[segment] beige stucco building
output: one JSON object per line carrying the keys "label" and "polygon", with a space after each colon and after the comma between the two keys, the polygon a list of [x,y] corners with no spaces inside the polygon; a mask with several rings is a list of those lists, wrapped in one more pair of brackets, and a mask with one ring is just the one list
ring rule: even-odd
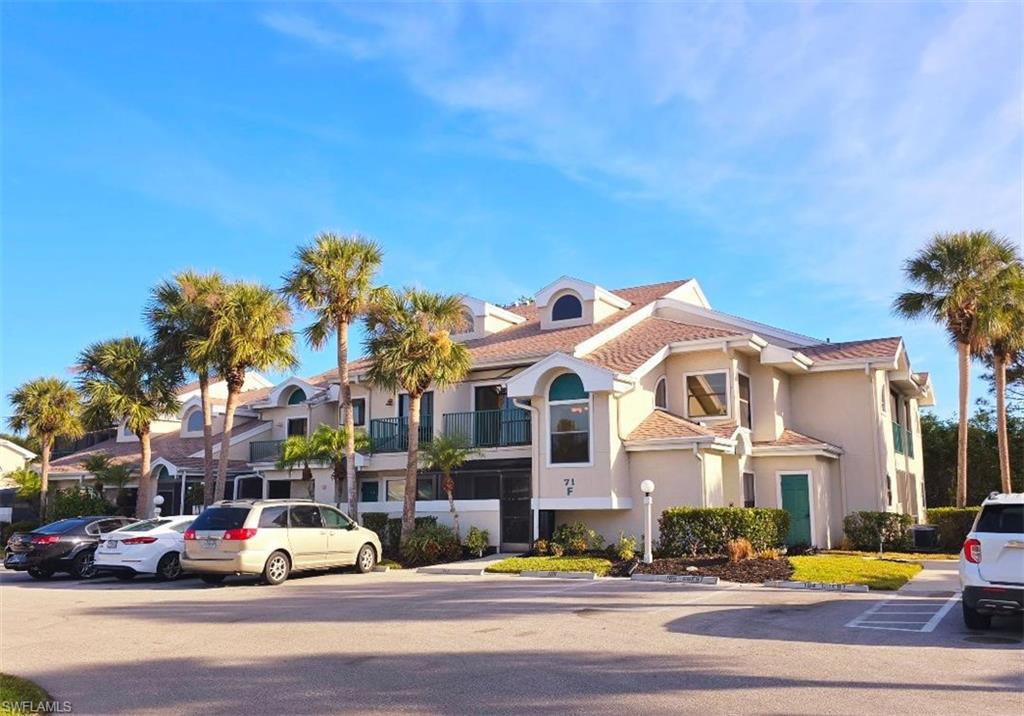
{"label": "beige stucco building", "polygon": [[[565,276],[540,290],[531,304],[502,307],[466,296],[464,341],[473,356],[473,372],[459,385],[423,397],[421,441],[443,432],[464,434],[481,452],[456,473],[456,500],[462,526],[475,524],[489,530],[493,542],[513,550],[567,521],[582,520],[612,540],[621,531],[638,536],[642,531],[642,479],[655,481],[655,511],[676,505],[781,507],[791,512],[791,542],[833,547],[841,537],[843,516],[855,510],[902,510],[921,522],[925,505],[918,409],[934,402],[928,374],[912,372],[904,341],[897,337],[830,343],[713,310],[695,279],[613,290]],[[327,467],[316,468],[312,485],[274,466],[282,440],[339,421],[337,371],[306,378],[295,376],[274,386],[253,375],[232,437],[232,492],[240,496],[309,496],[333,502],[335,489]],[[406,399],[365,383],[365,360],[351,364],[357,427],[368,431],[374,450],[357,458],[361,512],[400,514],[405,462]],[[184,395],[181,414],[169,418],[153,445],[164,493],[183,510],[187,483],[201,478],[201,430],[197,433],[195,394]],[[448,522],[448,505],[436,474],[420,472],[417,511]],[[65,479],[83,478],[80,451],[55,461]],[[119,433],[116,441],[88,448],[106,450],[132,442]]]}

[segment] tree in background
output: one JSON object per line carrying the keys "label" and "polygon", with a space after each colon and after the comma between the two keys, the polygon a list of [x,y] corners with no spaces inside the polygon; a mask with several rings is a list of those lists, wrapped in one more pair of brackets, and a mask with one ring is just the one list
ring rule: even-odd
{"label": "tree in background", "polygon": [[57,438],[78,438],[84,433],[79,395],[69,383],[56,377],[43,377],[24,383],[7,396],[14,412],[7,420],[9,429],[19,432],[27,432],[30,439],[37,441],[40,447],[40,518],[46,517],[51,451]]}
{"label": "tree in background", "polygon": [[230,450],[230,441],[239,394],[243,388],[248,370],[293,369],[297,364],[294,348],[294,337],[290,329],[291,313],[287,301],[266,286],[254,283],[239,282],[228,285],[218,307],[210,330],[210,340],[215,349],[213,364],[218,374],[227,384],[228,393],[225,408],[224,425],[213,500],[222,500],[224,496]]}
{"label": "tree in background", "polygon": [[140,439],[140,465],[139,484],[135,510],[138,518],[146,518],[152,516],[151,473],[151,431],[153,422],[161,417],[175,414],[179,407],[176,392],[182,380],[181,368],[140,337],[127,337],[95,343],[86,348],[79,357],[79,387],[84,399],[83,415],[88,423],[95,426],[106,426],[116,423],[124,423],[125,427]]}
{"label": "tree in background", "polygon": [[470,370],[470,354],[465,346],[451,339],[451,333],[462,325],[463,309],[460,298],[407,288],[399,292],[388,289],[381,290],[367,317],[367,346],[370,364],[367,370],[367,378],[371,384],[394,393],[408,393],[408,442],[401,539],[405,541],[415,528],[415,510],[421,397],[432,386],[443,389],[463,379]]}
{"label": "tree in background", "polygon": [[446,494],[456,536],[461,542],[458,514],[455,507],[454,494],[455,487],[452,471],[463,465],[469,458],[482,454],[479,450],[471,446],[467,437],[461,433],[437,435],[423,450],[422,460],[425,467],[439,471],[442,476],[442,488]]}
{"label": "tree in background", "polygon": [[299,248],[295,254],[296,266],[284,278],[283,292],[302,308],[315,314],[315,321],[303,331],[309,346],[319,350],[333,333],[337,339],[337,367],[340,386],[339,399],[343,427],[347,441],[345,466],[348,486],[348,508],[351,519],[358,520],[354,456],[356,451],[348,362],[348,331],[352,322],[365,315],[374,291],[373,281],[382,261],[382,250],[376,243],[357,236],[340,236],[329,232],[317,235],[311,244]]}
{"label": "tree in background", "polygon": [[108,454],[103,452],[98,452],[86,456],[82,461],[83,470],[89,474],[93,475],[97,492],[102,495],[105,485],[104,478],[104,474],[110,466],[112,457]]}
{"label": "tree in background", "polygon": [[980,329],[979,316],[986,301],[991,300],[991,291],[997,280],[1017,260],[1013,244],[987,231],[972,231],[937,235],[913,257],[905,262],[903,269],[905,278],[919,290],[903,292],[894,300],[894,310],[898,315],[909,318],[928,317],[943,326],[957,349],[959,366],[959,430],[957,460],[957,507],[963,507],[967,500],[969,371],[971,357],[980,355],[986,346],[988,338]]}
{"label": "tree in background", "polygon": [[4,476],[5,479],[10,480],[18,486],[17,496],[23,499],[31,501],[39,497],[42,491],[41,480],[41,474],[27,467],[23,467],[8,472]]}
{"label": "tree in background", "polygon": [[198,381],[203,422],[205,503],[210,504],[213,496],[213,454],[212,409],[209,392],[210,377],[213,373],[218,347],[211,337],[215,317],[226,290],[226,282],[220,273],[201,274],[191,271],[185,271],[175,275],[172,280],[162,282],[152,289],[150,299],[145,311],[145,318],[153,334],[156,349],[171,360],[177,361],[182,371],[195,375]]}
{"label": "tree in background", "polygon": [[331,465],[334,488],[334,498],[336,505],[342,502],[341,485],[348,481],[348,498],[351,504],[355,474],[354,463],[350,469],[348,464],[355,459],[349,460],[349,445],[353,447],[355,452],[368,453],[370,449],[370,440],[365,431],[356,431],[351,442],[345,427],[334,427],[322,423],[310,438],[319,460]]}

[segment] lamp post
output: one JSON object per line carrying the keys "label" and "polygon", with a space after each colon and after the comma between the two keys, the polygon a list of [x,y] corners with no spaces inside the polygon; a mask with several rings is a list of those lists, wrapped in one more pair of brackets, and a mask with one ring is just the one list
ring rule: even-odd
{"label": "lamp post", "polygon": [[643,562],[650,565],[653,561],[652,538],[652,507],[653,501],[652,494],[655,488],[654,482],[650,479],[646,479],[641,482],[640,488],[644,495],[645,514],[644,541],[644,551]]}
{"label": "lamp post", "polygon": [[160,495],[156,495],[153,500],[154,506],[154,517],[160,517],[161,513],[161,507],[164,502],[164,498]]}

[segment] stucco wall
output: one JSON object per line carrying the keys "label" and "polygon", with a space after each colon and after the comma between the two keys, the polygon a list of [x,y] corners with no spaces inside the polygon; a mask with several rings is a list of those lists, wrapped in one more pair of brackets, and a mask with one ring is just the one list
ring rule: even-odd
{"label": "stucco wall", "polygon": [[842,512],[838,498],[839,478],[838,461],[814,456],[779,457],[756,457],[752,459],[752,470],[755,475],[755,507],[781,508],[780,495],[780,474],[809,473],[810,504],[812,515],[812,536],[816,547],[827,548],[837,544],[841,533]]}

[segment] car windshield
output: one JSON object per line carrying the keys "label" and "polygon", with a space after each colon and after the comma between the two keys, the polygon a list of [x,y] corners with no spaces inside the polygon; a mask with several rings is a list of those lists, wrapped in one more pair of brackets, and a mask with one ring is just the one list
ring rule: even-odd
{"label": "car windshield", "polygon": [[984,506],[975,531],[985,533],[1012,534],[1019,534],[1024,533],[1024,504],[991,504]]}
{"label": "car windshield", "polygon": [[80,518],[69,518],[54,522],[36,529],[32,531],[37,534],[62,534],[82,525],[91,520],[84,520]]}
{"label": "car windshield", "polygon": [[195,530],[224,530],[241,528],[250,510],[246,507],[210,507],[197,517],[191,526]]}
{"label": "car windshield", "polygon": [[118,532],[147,532],[164,525],[172,524],[173,520],[167,519],[153,519],[134,523],[119,529]]}

